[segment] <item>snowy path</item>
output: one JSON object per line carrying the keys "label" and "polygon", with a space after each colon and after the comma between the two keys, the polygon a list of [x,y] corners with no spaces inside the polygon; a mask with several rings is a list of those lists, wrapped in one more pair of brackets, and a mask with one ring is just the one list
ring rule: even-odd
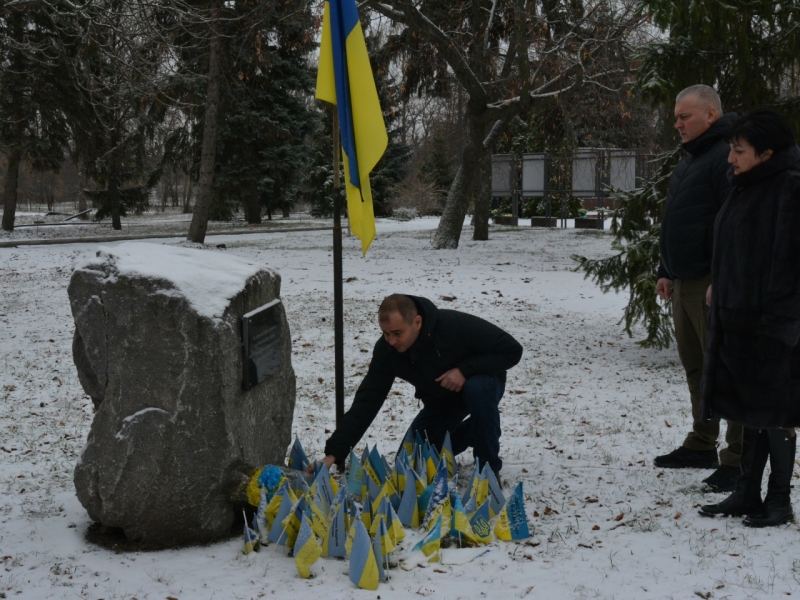
{"label": "snowy path", "polygon": [[[535,535],[528,544],[496,543],[488,554],[465,566],[433,565],[408,572],[397,569],[377,593],[381,597],[477,598],[486,596],[544,598],[739,598],[800,594],[797,526],[761,531],[745,529],[737,519],[709,520],[696,515],[697,505],[723,498],[696,489],[706,471],[661,471],[652,467],[652,456],[679,445],[689,423],[689,403],[676,351],[642,350],[617,325],[626,298],[603,293],[572,270],[574,252],[596,256],[610,252],[608,234],[570,230],[493,230],[490,242],[473,243],[467,230],[459,250],[432,251],[429,243],[436,220],[422,219],[407,223],[379,222],[378,237],[364,260],[353,237],[344,239],[346,403],[364,374],[378,330],[374,315],[382,296],[396,291],[427,296],[440,306],[474,312],[511,332],[526,347],[522,363],[511,371],[504,400],[502,449],[506,487],[523,480],[529,521]],[[0,591],[8,598],[253,598],[292,595],[297,598],[375,598],[376,594],[353,588],[346,576],[347,563],[322,559],[315,567],[320,576],[309,581],[298,579],[293,562],[274,548],[244,557],[239,538],[203,547],[151,553],[113,553],[87,543],[82,537],[90,521],[75,497],[71,473],[92,419],[91,403],[81,390],[71,358],[72,321],[66,291],[73,259],[96,246],[86,244],[0,250]],[[215,237],[213,244],[226,243],[226,252],[261,260],[283,274],[282,294],[292,331],[294,366],[298,376],[298,401],[293,428],[311,454],[318,455],[334,422],[331,240],[328,232]],[[409,385],[398,383],[365,440],[391,453],[418,408]]]}

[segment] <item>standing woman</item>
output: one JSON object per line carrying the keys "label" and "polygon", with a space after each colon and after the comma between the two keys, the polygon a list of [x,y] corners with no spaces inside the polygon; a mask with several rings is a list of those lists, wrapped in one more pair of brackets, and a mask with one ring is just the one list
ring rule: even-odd
{"label": "standing woman", "polygon": [[[794,519],[790,498],[796,443],[795,427],[800,426],[800,221],[800,152],[788,122],[772,110],[760,109],[738,118],[727,134],[731,150],[728,160],[733,166],[729,173],[734,189],[716,217],[710,295],[709,337],[703,381],[703,419],[721,418],[744,425],[741,473],[734,492],[720,503],[701,507],[701,516],[745,516],[743,524],[754,527],[776,526]],[[761,500],[761,481],[768,457],[771,469],[765,500]]]}

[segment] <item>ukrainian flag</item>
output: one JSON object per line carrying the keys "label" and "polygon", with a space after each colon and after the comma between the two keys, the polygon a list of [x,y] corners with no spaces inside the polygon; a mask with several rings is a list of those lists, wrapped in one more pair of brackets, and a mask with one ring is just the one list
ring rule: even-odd
{"label": "ukrainian flag", "polygon": [[298,533],[294,549],[295,561],[299,576],[307,579],[311,576],[310,567],[322,554],[322,549],[307,519],[303,519],[300,529]]}
{"label": "ukrainian flag", "polygon": [[388,139],[355,0],[325,0],[320,51],[316,95],[317,99],[336,105],[339,117],[350,228],[361,241],[364,255],[375,235],[375,226],[369,174],[386,150]]}
{"label": "ukrainian flag", "polygon": [[349,575],[350,579],[354,584],[363,589],[373,590],[377,589],[379,580],[379,574],[378,567],[369,535],[362,522],[356,521],[354,526],[355,530],[350,557],[350,570]]}

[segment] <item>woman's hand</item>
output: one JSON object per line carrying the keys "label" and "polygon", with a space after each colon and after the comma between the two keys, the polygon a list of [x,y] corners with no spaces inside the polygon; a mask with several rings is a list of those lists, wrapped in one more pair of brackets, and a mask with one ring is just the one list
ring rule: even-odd
{"label": "woman's hand", "polygon": [[706,296],[705,301],[707,306],[711,307],[712,291],[712,285],[709,285],[706,292]]}

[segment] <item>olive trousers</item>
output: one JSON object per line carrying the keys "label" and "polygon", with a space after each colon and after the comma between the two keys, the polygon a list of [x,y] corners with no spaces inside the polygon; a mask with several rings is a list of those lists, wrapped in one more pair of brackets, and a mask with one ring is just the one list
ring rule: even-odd
{"label": "olive trousers", "polygon": [[[693,423],[692,429],[683,442],[683,446],[690,450],[701,451],[716,449],[720,430],[719,420],[703,423],[700,418],[701,412],[701,386],[706,340],[707,321],[709,309],[705,303],[707,289],[711,282],[710,275],[696,279],[675,280],[673,284],[672,301],[673,318],[679,357],[685,372],[691,399]],[[742,447],[742,426],[727,421],[726,447],[719,452],[720,464],[739,468]]]}

